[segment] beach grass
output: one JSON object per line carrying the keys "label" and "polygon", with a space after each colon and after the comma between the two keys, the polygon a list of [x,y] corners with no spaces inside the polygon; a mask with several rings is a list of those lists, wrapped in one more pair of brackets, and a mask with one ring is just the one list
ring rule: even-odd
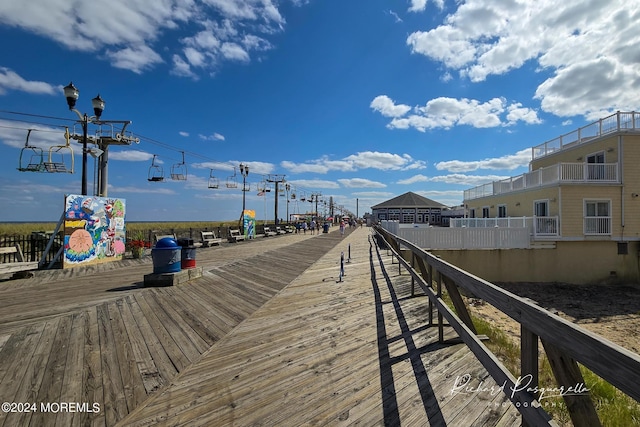
{"label": "beach grass", "polygon": [[[579,365],[584,381],[603,427],[622,427],[640,425],[640,403],[625,394],[583,366]],[[520,372],[520,347],[514,340],[503,331],[493,326],[487,321],[472,314],[472,321],[479,335],[485,335],[490,338],[485,344],[498,358],[509,371],[516,374]],[[566,404],[561,397],[547,397],[540,402],[544,410],[548,412],[559,426],[573,426]],[[541,387],[556,387],[557,383],[546,355],[542,353],[539,360],[539,383]],[[449,302],[448,305],[453,309],[453,304]]]}

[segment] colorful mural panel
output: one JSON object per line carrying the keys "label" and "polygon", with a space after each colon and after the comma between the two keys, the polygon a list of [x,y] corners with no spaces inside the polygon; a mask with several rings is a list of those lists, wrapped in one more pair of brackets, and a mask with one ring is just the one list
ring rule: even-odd
{"label": "colorful mural panel", "polygon": [[125,208],[126,204],[124,199],[77,195],[68,195],[65,199],[64,248],[63,268],[69,268],[119,260],[121,260],[125,251]]}
{"label": "colorful mural panel", "polygon": [[256,227],[255,210],[244,210],[243,215],[243,223],[244,235],[245,239],[250,239],[255,238],[255,225]]}

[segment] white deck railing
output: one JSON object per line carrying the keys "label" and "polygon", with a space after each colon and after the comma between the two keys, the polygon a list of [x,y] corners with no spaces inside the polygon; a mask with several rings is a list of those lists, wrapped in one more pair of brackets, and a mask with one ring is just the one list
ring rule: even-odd
{"label": "white deck railing", "polygon": [[381,221],[381,226],[389,232],[405,239],[424,249],[501,249],[530,248],[530,233],[528,228],[481,227],[477,228],[447,227],[414,227],[410,224],[400,224],[396,221]]}
{"label": "white deck railing", "polygon": [[452,218],[450,221],[450,227],[455,228],[507,228],[511,229],[526,228],[533,238],[544,237],[560,237],[559,219],[557,216],[541,217],[534,217],[517,217],[495,218]]}
{"label": "white deck railing", "polygon": [[562,183],[615,183],[619,182],[618,171],[618,163],[559,163],[557,164],[503,180],[485,184],[464,191],[464,200],[470,200],[483,197],[504,194],[524,189]]}
{"label": "white deck railing", "polygon": [[590,141],[594,139],[617,131],[628,130],[640,130],[640,113],[636,112],[619,112],[566,134],[539,145],[532,148],[532,158],[536,159],[564,149]]}

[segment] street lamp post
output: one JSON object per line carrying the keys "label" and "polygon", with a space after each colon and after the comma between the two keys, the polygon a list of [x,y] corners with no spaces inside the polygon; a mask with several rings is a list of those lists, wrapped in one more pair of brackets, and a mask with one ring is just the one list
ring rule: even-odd
{"label": "street lamp post", "polygon": [[100,95],[92,99],[92,106],[94,110],[94,116],[90,116],[80,113],[75,107],[76,102],[79,97],[79,90],[76,88],[71,81],[69,85],[64,87],[64,94],[66,98],[69,110],[74,112],[78,117],[82,125],[83,133],[83,154],[82,158],[83,162],[82,167],[82,187],[81,191],[82,195],[87,195],[87,158],[88,150],[87,146],[88,142],[88,123],[100,122],[99,121],[105,105],[104,100],[101,99]]}
{"label": "street lamp post", "polygon": [[239,166],[240,172],[243,178],[242,196],[242,203],[241,224],[241,228],[243,235],[245,231],[244,228],[244,215],[246,204],[246,200],[245,195],[248,190],[246,187],[246,178],[249,174],[249,166],[242,163]]}
{"label": "street lamp post", "polygon": [[286,183],[285,186],[286,193],[287,197],[286,196],[287,204],[286,208],[287,216],[286,222],[288,225],[290,221],[289,212],[289,194],[291,187],[289,183]]}

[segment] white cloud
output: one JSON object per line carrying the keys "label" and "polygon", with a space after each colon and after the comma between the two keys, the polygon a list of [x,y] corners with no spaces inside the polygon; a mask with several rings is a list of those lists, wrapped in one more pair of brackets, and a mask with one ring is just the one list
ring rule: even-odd
{"label": "white cloud", "polygon": [[400,117],[407,113],[412,108],[407,105],[401,105],[403,104],[396,105],[392,99],[385,95],[380,95],[373,99],[370,106],[373,110],[380,112],[383,116],[388,117]]}
{"label": "white cloud", "polygon": [[[168,61],[172,66],[171,74],[197,79],[194,68],[207,74],[214,74],[225,60],[250,62],[252,52],[259,52],[271,49],[271,43],[264,37],[283,31],[285,22],[274,0],[247,1],[241,0],[170,0],[166,1],[144,0],[113,0],[109,2],[90,2],[78,7],[76,3],[65,0],[32,0],[19,7],[10,2],[0,2],[0,25],[19,27],[24,30],[52,40],[72,50],[85,52],[110,61],[112,66],[140,74]],[[162,37],[172,32],[186,34],[181,40],[182,45],[171,49],[161,49],[165,46],[159,44]],[[307,3],[299,0],[295,4]]]}
{"label": "white cloud", "polygon": [[239,45],[231,42],[227,42],[222,44],[220,51],[222,55],[225,59],[233,60],[243,62],[249,62],[249,55],[247,51]]}
{"label": "white cloud", "polygon": [[184,131],[180,131],[179,134],[181,136],[185,137],[189,137],[190,134],[189,133]]}
{"label": "white cloud", "polygon": [[173,195],[177,194],[176,191],[171,189],[164,186],[151,185],[147,186],[135,187],[132,186],[126,187],[113,186],[109,185],[109,190],[111,194],[122,194],[131,193],[154,194]]}
{"label": "white cloud", "polygon": [[358,197],[376,198],[391,197],[395,194],[391,192],[373,191],[363,191],[361,192],[353,192],[352,195]]}
{"label": "white cloud", "polygon": [[109,160],[134,161],[147,161],[153,159],[153,154],[138,150],[123,150],[119,151],[113,150],[109,150]]}
{"label": "white cloud", "polygon": [[107,50],[104,55],[111,60],[112,66],[123,69],[129,70],[137,74],[142,74],[142,72],[150,69],[157,64],[162,63],[163,61],[159,54],[146,45],[137,45],[139,46],[128,47],[118,50]]}
{"label": "white cloud", "polygon": [[491,158],[475,161],[463,161],[455,160],[439,162],[435,164],[436,170],[446,170],[452,172],[467,172],[482,169],[505,170],[511,170],[528,165],[532,158],[532,152],[530,148],[519,150],[516,154],[502,156],[497,158]]}
{"label": "white cloud", "polygon": [[[424,12],[426,9],[427,4],[428,0],[410,0],[411,5],[408,11],[413,12]],[[444,0],[432,0],[432,4],[433,2],[441,11],[444,7]]]}
{"label": "white cloud", "polygon": [[427,167],[423,161],[415,161],[410,155],[406,154],[400,155],[396,154],[366,151],[367,152],[360,152],[354,155],[351,155],[343,159],[354,164],[355,168],[360,169],[370,168],[382,170],[403,170],[421,168]]}
{"label": "white cloud", "polygon": [[289,161],[285,161],[281,162],[280,166],[292,173],[326,173],[333,171],[349,172],[369,168],[383,170],[403,170],[422,169],[426,168],[426,162],[419,160],[414,160],[409,154],[398,155],[398,154],[366,151],[354,154],[339,160],[332,160],[327,156],[311,161],[304,163],[296,163]]}
{"label": "white cloud", "polygon": [[287,182],[297,187],[304,188],[316,188],[337,189],[341,187],[334,181],[313,179],[311,180],[288,180]]}
{"label": "white cloud", "polygon": [[225,137],[222,135],[216,132],[214,132],[214,133],[210,135],[206,135],[200,134],[198,136],[201,140],[208,141],[224,141]]}
{"label": "white cloud", "polygon": [[395,23],[402,23],[403,21],[399,16],[398,14],[391,10],[388,10],[386,13],[393,17]]}
{"label": "white cloud", "polygon": [[506,176],[488,175],[483,176],[477,175],[452,174],[439,176],[429,177],[419,174],[404,180],[400,180],[396,183],[404,185],[413,184],[420,182],[433,182],[449,184],[454,184],[470,186],[474,186],[486,183],[505,179],[510,177]]}
{"label": "white cloud", "polygon": [[385,188],[387,185],[383,183],[361,178],[352,178],[350,179],[338,179],[338,181],[343,187],[352,188]]}
{"label": "white cloud", "polygon": [[520,103],[508,104],[504,98],[494,98],[484,102],[466,98],[458,99],[446,97],[441,97],[430,100],[423,106],[413,107],[411,115],[401,117],[409,111],[397,110],[400,114],[392,115],[388,113],[394,111],[392,107],[386,100],[391,100],[386,97],[380,96],[375,99],[386,98],[383,104],[387,106],[386,109],[373,108],[386,116],[393,118],[386,127],[390,129],[404,129],[413,128],[424,133],[426,130],[441,128],[448,129],[457,125],[466,125],[478,128],[486,128],[512,125],[520,121],[530,124],[542,123],[535,110],[523,107]]}
{"label": "white cloud", "polygon": [[[470,0],[458,3],[457,8],[440,26],[423,31],[417,31],[409,35],[406,42],[413,53],[423,55],[444,65],[446,74],[453,69],[474,82],[484,81],[488,76],[506,74],[521,67],[528,62],[535,62],[544,73],[534,96],[541,101],[542,110],[563,117],[583,115],[588,119],[595,119],[616,110],[635,110],[638,106],[638,92],[632,82],[640,81],[640,70],[637,65],[640,54],[640,34],[637,30],[640,3],[621,0],[611,0],[607,2],[585,2],[580,0],[527,2],[515,0],[500,2],[485,0]],[[518,112],[510,117],[536,124],[536,116],[531,110],[523,116]],[[411,6],[420,10],[423,1],[414,1]]]}
{"label": "white cloud", "polygon": [[427,0],[411,0],[411,6],[408,10],[411,12],[421,12],[425,10],[427,4]]}
{"label": "white cloud", "polygon": [[58,85],[56,86],[45,82],[37,81],[30,81],[26,80],[10,69],[4,67],[0,67],[0,95],[7,93],[10,90],[15,90],[35,94],[58,95],[62,93],[62,86]]}

